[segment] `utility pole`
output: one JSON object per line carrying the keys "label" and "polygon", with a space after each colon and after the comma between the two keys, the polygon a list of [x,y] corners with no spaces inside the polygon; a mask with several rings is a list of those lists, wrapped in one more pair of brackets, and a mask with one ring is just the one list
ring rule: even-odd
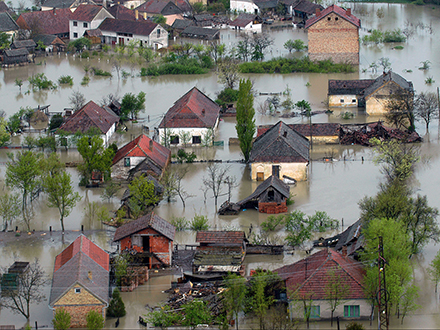
{"label": "utility pole", "polygon": [[378,258],[378,293],[377,297],[378,305],[378,330],[388,330],[389,325],[388,322],[388,293],[386,289],[385,271],[385,267],[386,261],[383,256],[383,237],[379,235]]}

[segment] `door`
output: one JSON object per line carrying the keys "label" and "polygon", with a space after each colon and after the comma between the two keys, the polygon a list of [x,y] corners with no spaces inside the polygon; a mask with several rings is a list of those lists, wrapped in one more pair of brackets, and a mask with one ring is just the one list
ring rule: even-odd
{"label": "door", "polygon": [[278,178],[279,178],[280,166],[278,165],[272,165],[272,175],[277,177]]}
{"label": "door", "polygon": [[122,46],[124,45],[124,38],[119,37],[119,45]]}
{"label": "door", "polygon": [[257,172],[256,175],[257,173],[257,178],[256,176],[257,181],[264,181],[264,172]]}
{"label": "door", "polygon": [[143,242],[143,251],[146,252],[150,252],[150,236],[142,236]]}

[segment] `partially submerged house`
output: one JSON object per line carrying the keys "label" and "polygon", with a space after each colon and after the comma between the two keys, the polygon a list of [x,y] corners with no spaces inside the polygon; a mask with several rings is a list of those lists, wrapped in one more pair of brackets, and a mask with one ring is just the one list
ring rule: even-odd
{"label": "partially submerged house", "polygon": [[2,65],[5,66],[9,66],[20,65],[18,66],[27,65],[31,61],[29,57],[29,53],[26,48],[22,48],[20,49],[15,49],[5,50],[3,54],[3,60]]}
{"label": "partially submerged house", "polygon": [[98,28],[101,23],[107,18],[114,18],[108,11],[107,9],[101,6],[93,5],[89,5],[81,4],[76,8],[71,17],[69,21],[69,38],[71,40],[83,37],[86,30],[92,30]]}
{"label": "partially submerged house", "polygon": [[267,178],[272,175],[283,178],[285,176],[296,181],[303,181],[307,179],[307,171],[309,160],[309,148],[310,142],[302,135],[281,121],[280,121],[264,133],[256,138],[253,144],[249,159],[251,167],[251,180],[263,181]]}
{"label": "partially submerged house", "polygon": [[116,153],[113,159],[112,172],[112,178],[121,179],[127,179],[131,173],[129,171],[153,176],[160,179],[171,160],[171,151],[167,148],[154,141],[145,135],[142,134],[119,149]]}
{"label": "partially submerged house", "polygon": [[58,37],[55,35],[50,35],[45,34],[41,35],[36,35],[33,39],[36,44],[40,43],[45,46],[45,51],[50,53],[53,52],[60,52],[65,51],[66,47],[66,45],[63,40],[62,40]]}
{"label": "partially submerged house", "polygon": [[208,40],[220,39],[220,30],[215,28],[207,28],[196,26],[187,26],[180,34],[181,37],[192,38]]}
{"label": "partially submerged house", "polygon": [[6,270],[1,276],[0,287],[3,293],[9,290],[16,290],[19,288],[20,282],[18,277],[26,273],[29,269],[29,262],[25,262],[15,261],[13,265]]}
{"label": "partially submerged house", "polygon": [[196,237],[196,241],[199,245],[196,250],[193,260],[193,273],[201,277],[206,276],[207,278],[220,277],[233,272],[244,276],[245,266],[242,264],[246,254],[246,241],[245,233],[241,231],[198,231]]}
{"label": "partially submerged house", "polygon": [[10,48],[13,49],[20,49],[24,48],[28,50],[29,53],[33,53],[35,50],[36,44],[34,40],[30,39],[25,39],[27,40],[16,40],[12,43]]}
{"label": "partially submerged house", "polygon": [[230,27],[233,29],[241,31],[257,32],[261,32],[262,30],[262,26],[263,20],[258,15],[250,14],[242,13],[244,14],[241,14],[234,20],[230,23]]}
{"label": "partially submerged house", "polygon": [[123,225],[116,230],[113,241],[118,243],[119,252],[127,251],[139,255],[144,261],[144,263],[148,265],[149,269],[165,266],[170,266],[172,261],[173,242],[175,235],[175,227],[171,224],[153,212]]}
{"label": "partially submerged house", "polygon": [[287,212],[287,200],[290,196],[290,187],[276,176],[272,175],[259,185],[251,195],[244,199],[236,203],[225,202],[219,209],[218,213],[222,215],[231,215],[238,214],[239,209],[246,209],[257,208],[259,212],[263,213],[274,214],[283,213]]}
{"label": "partially submerged house", "polygon": [[340,282],[345,284],[348,288],[346,295],[342,297],[343,303],[336,308],[334,315],[346,320],[367,319],[371,313],[371,304],[366,298],[363,287],[363,281],[365,273],[362,263],[351,259],[335,251],[326,248],[293,264],[284,266],[274,270],[285,282],[289,303],[289,309],[291,318],[296,319],[304,319],[304,306],[302,301],[313,300],[310,318],[311,321],[330,319],[331,315],[331,311],[327,293],[328,283],[331,283],[333,273],[340,278]]}
{"label": "partially submerged house", "polygon": [[[202,145],[202,139],[211,138],[213,141],[214,135],[214,131],[217,127],[219,122],[220,108],[215,102],[203,93],[196,87],[194,87],[179,99],[175,103],[167,112],[158,127],[160,140],[162,144],[166,138],[172,146],[176,146],[185,144],[194,145]],[[181,141],[184,134],[189,139],[186,141]]]}
{"label": "partially submerged house", "polygon": [[55,261],[49,305],[55,314],[58,310],[63,309],[67,311],[71,316],[71,327],[76,328],[84,328],[87,324],[86,317],[88,312],[93,310],[101,314],[105,318],[105,314],[109,301],[109,254],[95,244],[85,236],[81,235],[59,254],[56,256]]}
{"label": "partially submerged house", "polygon": [[359,65],[359,30],[361,26],[361,21],[351,13],[351,8],[346,10],[336,5],[332,5],[321,11],[317,7],[315,16],[309,18],[306,22],[305,27],[308,31],[308,54],[311,61],[318,61],[330,59],[336,63],[350,63],[355,65]]}
{"label": "partially submerged house", "polygon": [[307,0],[280,0],[280,3],[284,4],[286,7],[287,11],[290,15],[298,17],[304,20],[306,20],[310,17],[315,14],[317,9],[322,10],[324,9],[324,7],[320,5]]}
{"label": "partially submerged house", "polygon": [[80,109],[73,113],[58,129],[58,130],[74,134],[77,132],[85,133],[92,128],[96,129],[100,132],[105,146],[107,146],[110,138],[116,130],[116,126],[120,118],[113,113],[99,106],[92,101],[90,101]]}
{"label": "partially submerged house", "polygon": [[415,96],[412,82],[407,80],[398,74],[392,71],[388,71],[379,76],[375,79],[353,80],[329,80],[328,85],[328,92],[329,106],[334,107],[364,107],[368,115],[381,115],[387,112],[387,104],[396,94],[405,95],[411,99]]}

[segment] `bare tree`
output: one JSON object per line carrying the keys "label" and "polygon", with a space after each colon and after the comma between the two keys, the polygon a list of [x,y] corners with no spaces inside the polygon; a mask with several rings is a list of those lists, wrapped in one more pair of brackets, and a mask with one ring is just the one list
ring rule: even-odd
{"label": "bare tree", "polygon": [[414,115],[417,121],[424,121],[426,126],[426,134],[429,130],[429,125],[432,119],[438,118],[439,113],[437,96],[433,92],[429,92],[425,93],[422,92],[416,97],[414,109]]}
{"label": "bare tree", "polygon": [[82,94],[78,89],[77,91],[73,91],[72,95],[69,98],[69,103],[72,107],[73,111],[75,112],[80,109],[85,105],[86,100],[84,94]]}
{"label": "bare tree", "polygon": [[191,195],[183,188],[182,181],[185,176],[188,172],[189,171],[189,167],[184,167],[177,171],[174,176],[175,180],[175,189],[177,196],[181,199],[184,209],[185,207],[185,199],[192,197],[195,195]]}
{"label": "bare tree", "polygon": [[16,286],[12,287],[2,287],[2,293],[0,297],[0,307],[12,310],[12,312],[23,315],[28,321],[30,318],[30,304],[38,304],[45,300],[45,296],[42,292],[44,286],[48,280],[43,269],[37,260],[34,261],[24,273],[20,274],[16,277]]}
{"label": "bare tree", "polygon": [[264,33],[262,34],[255,34],[252,41],[252,60],[263,60],[265,51],[269,46],[273,45],[274,41],[274,39],[269,36],[270,35]]}
{"label": "bare tree", "polygon": [[230,57],[225,58],[218,62],[217,70],[218,82],[224,85],[225,89],[226,88],[234,89],[236,85],[240,78],[239,69],[239,65],[237,60]]}
{"label": "bare tree", "polygon": [[250,35],[248,34],[242,34],[241,39],[238,43],[237,46],[237,54],[240,59],[246,62],[251,58],[252,48],[252,40]]}
{"label": "bare tree", "polygon": [[226,176],[229,171],[229,166],[223,167],[216,163],[209,164],[207,169],[208,173],[207,177],[203,177],[203,184],[211,190],[213,194],[215,201],[215,207],[217,208],[218,197],[222,191]]}
{"label": "bare tree", "polygon": [[235,176],[227,176],[224,182],[227,186],[228,192],[228,202],[230,202],[232,191],[235,188],[239,186],[239,185]]}

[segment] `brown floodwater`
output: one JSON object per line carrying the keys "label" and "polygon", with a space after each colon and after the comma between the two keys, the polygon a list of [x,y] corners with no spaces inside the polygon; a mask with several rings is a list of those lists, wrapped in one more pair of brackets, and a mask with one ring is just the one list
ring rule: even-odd
{"label": "brown floodwater", "polygon": [[[134,75],[126,79],[110,78],[92,77],[88,86],[81,86],[80,82],[85,74],[84,66],[89,64],[111,72],[112,68],[107,60],[89,59],[62,55],[35,59],[38,65],[0,70],[0,107],[10,116],[22,107],[50,104],[50,111],[60,111],[69,106],[69,96],[77,89],[88,99],[97,102],[110,93],[121,97],[126,93],[146,92],[146,108],[139,125],[129,125],[127,133],[115,135],[114,140],[121,146],[142,132],[141,126],[156,127],[164,114],[176,100],[195,85],[212,98],[222,89],[215,74],[187,76],[138,77],[139,68],[124,63],[124,69]],[[323,100],[327,97],[327,79],[346,79],[373,78],[378,75],[368,70],[371,63],[382,57],[389,57],[394,71],[412,81],[417,92],[435,91],[438,84],[426,85],[425,79],[432,76],[435,80],[440,78],[438,31],[440,26],[440,11],[439,7],[392,4],[372,4],[346,3],[362,21],[362,36],[372,27],[387,30],[405,27],[405,22],[422,23],[432,26],[433,33],[419,27],[414,36],[399,50],[394,49],[394,45],[361,45],[359,72],[351,74],[312,74],[300,73],[281,75],[242,75],[251,78],[257,92],[281,92],[290,86],[294,102],[304,99],[310,102],[314,110],[324,110]],[[309,166],[309,180],[291,188],[295,201],[290,210],[298,209],[308,214],[323,210],[348,226],[358,219],[359,211],[357,204],[362,197],[374,195],[383,177],[378,167],[372,163],[373,154],[371,149],[355,146],[315,146],[312,151],[312,161]],[[60,232],[38,237],[23,245],[19,240],[6,244],[0,242],[0,266],[6,267],[16,260],[32,260],[37,257],[48,274],[52,274],[54,257],[77,236],[82,224],[96,243],[110,252],[117,248],[111,243],[114,229],[104,226],[90,216],[87,207],[92,201],[116,211],[120,201],[116,197],[109,203],[100,199],[101,189],[87,189],[74,185],[82,198],[70,216],[65,219],[65,226],[69,232],[63,244],[58,237]],[[249,209],[236,216],[217,216],[212,196],[208,193],[206,202],[201,189],[207,166],[204,162],[188,165],[173,164],[172,167],[189,166],[189,171],[184,180],[184,188],[192,196],[186,200],[186,208],[178,199],[169,203],[162,201],[154,211],[164,218],[183,217],[189,220],[196,214],[207,215],[211,229],[239,229],[248,232],[252,224],[254,232],[268,216]],[[433,285],[426,276],[426,268],[437,252],[438,246],[430,243],[420,255],[413,257],[415,281],[420,288],[418,302],[422,307],[406,318],[403,325],[393,316],[391,328],[440,328],[440,319],[438,315],[439,300]],[[426,139],[420,147],[423,159],[416,168],[414,187],[417,193],[428,195],[429,204],[440,209],[440,202],[438,198],[440,155],[440,127],[436,119],[430,126],[430,134],[426,135],[423,123],[417,123],[418,132]],[[164,292],[175,278],[171,276],[155,277],[132,293],[122,293],[128,314],[120,322],[120,328],[138,328],[137,317],[146,313],[145,305],[153,305],[166,301]],[[239,147],[228,145],[229,137],[236,137],[233,117],[221,121],[216,139],[225,142],[223,147],[194,149],[199,159],[220,159],[224,161],[236,161],[241,159]],[[60,230],[59,216],[57,210],[48,208],[43,194],[35,203],[35,216],[31,227],[37,231]],[[59,88],[54,91],[28,92],[27,78],[36,73],[45,73],[48,78],[55,81],[62,75],[71,75],[75,81],[72,88]],[[249,179],[249,170],[243,163],[231,162],[220,166],[228,166],[230,175],[235,176],[239,185],[232,193],[232,202],[247,197],[258,185]],[[250,256],[246,257],[247,272],[258,267],[273,269],[296,261],[306,256],[300,250],[280,256]],[[307,39],[304,31],[286,28],[268,31],[274,39],[273,51],[266,54],[267,58],[289,54],[282,46],[287,39]],[[381,119],[366,116],[364,111],[354,109],[355,118],[345,121],[339,115],[347,109],[334,109],[333,115],[320,114],[313,117],[313,122],[365,122]],[[52,313],[46,302],[32,308],[31,323],[50,326]],[[15,324],[18,328],[25,324],[23,317],[1,309],[0,324]],[[4,190],[4,178],[8,151],[0,149],[0,188]],[[179,244],[194,243],[196,234],[186,231],[177,233],[175,242]],[[238,38],[234,31],[226,30],[221,33],[221,41],[231,48]],[[256,124],[272,124],[281,119],[277,116],[256,114]],[[73,149],[57,151],[64,161],[79,160],[78,152]],[[431,61],[431,68],[427,71],[419,70],[420,61]],[[311,328],[319,329],[329,328],[328,322],[311,323]],[[305,121],[301,116],[283,120],[287,123],[299,123]],[[24,83],[21,93],[15,83],[15,79],[22,79]],[[78,172],[69,167],[74,182],[78,182]],[[323,162],[322,158],[331,155],[335,158],[335,162]],[[255,99],[257,105],[268,97],[257,95]],[[379,8],[384,10],[384,18],[379,19],[376,13]],[[250,319],[243,323],[243,329],[251,327]],[[106,327],[112,328],[115,320],[107,320]],[[13,137],[13,144],[20,144],[21,137]],[[44,288],[48,298],[51,284]],[[220,205],[228,196],[220,196]],[[284,233],[279,231],[278,236],[282,239]],[[378,328],[376,322],[370,329]]]}

